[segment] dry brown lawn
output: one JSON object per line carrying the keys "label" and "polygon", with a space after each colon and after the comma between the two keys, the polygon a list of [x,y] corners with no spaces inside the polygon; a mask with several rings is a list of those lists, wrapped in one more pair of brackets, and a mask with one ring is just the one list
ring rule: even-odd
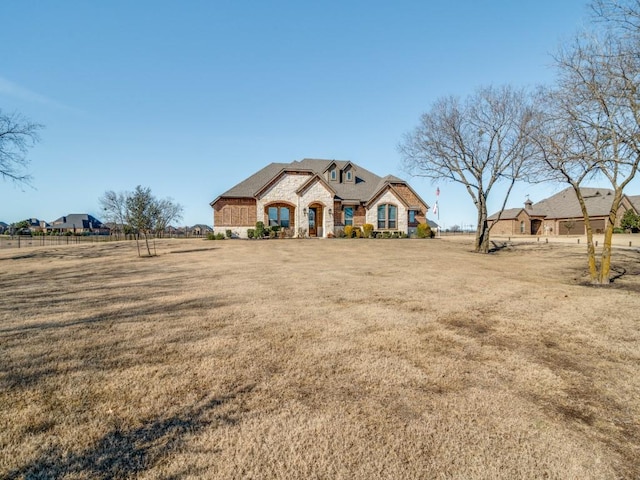
{"label": "dry brown lawn", "polygon": [[470,253],[470,243],[445,240],[355,240],[159,241],[155,258],[137,258],[133,243],[0,250],[0,478],[105,479],[109,478],[398,479],[425,478],[493,479],[536,478],[583,479],[640,478],[640,251],[616,250],[613,263],[626,272],[608,289],[584,286],[585,247],[551,244],[521,244],[487,256]]}

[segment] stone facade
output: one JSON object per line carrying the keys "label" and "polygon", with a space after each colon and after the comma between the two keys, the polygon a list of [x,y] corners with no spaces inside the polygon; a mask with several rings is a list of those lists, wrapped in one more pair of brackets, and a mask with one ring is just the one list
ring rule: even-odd
{"label": "stone facade", "polygon": [[402,199],[396,196],[392,190],[388,190],[378,198],[375,203],[369,205],[366,215],[366,223],[370,223],[374,226],[374,230],[380,230],[378,227],[378,221],[377,214],[379,205],[390,204],[397,206],[397,226],[394,230],[398,230],[404,232],[408,232],[408,211]]}

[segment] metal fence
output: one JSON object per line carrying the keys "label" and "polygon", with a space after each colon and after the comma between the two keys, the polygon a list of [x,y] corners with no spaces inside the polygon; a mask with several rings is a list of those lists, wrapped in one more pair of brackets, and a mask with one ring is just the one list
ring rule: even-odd
{"label": "metal fence", "polygon": [[0,249],[11,248],[24,248],[40,246],[53,246],[102,242],[116,239],[109,236],[55,236],[41,235],[35,236],[17,235],[15,236],[0,236]]}
{"label": "metal fence", "polygon": [[[37,235],[33,236],[21,235],[10,236],[6,235],[0,235],[0,249],[15,248],[24,248],[46,246],[55,246],[94,243],[99,243],[115,241],[135,240],[135,235],[100,235],[78,236]],[[203,236],[192,235],[184,236],[173,236],[165,235],[154,238],[203,238]],[[150,239],[155,237],[149,235]]]}

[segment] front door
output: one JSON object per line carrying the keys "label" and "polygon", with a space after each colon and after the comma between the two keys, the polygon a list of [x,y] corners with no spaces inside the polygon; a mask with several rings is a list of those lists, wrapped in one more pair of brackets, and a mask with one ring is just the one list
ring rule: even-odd
{"label": "front door", "polygon": [[312,207],[313,208],[309,208],[308,214],[309,230],[309,237],[313,237],[317,236],[317,228],[316,221],[317,209]]}

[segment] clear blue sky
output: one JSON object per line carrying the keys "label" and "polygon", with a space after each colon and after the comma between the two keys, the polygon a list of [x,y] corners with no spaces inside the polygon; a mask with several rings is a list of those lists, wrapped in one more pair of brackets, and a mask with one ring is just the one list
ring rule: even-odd
{"label": "clear blue sky", "polygon": [[[48,222],[68,213],[90,213],[101,218],[98,199],[106,190],[133,190],[137,184],[148,186],[157,197],[171,197],[186,208],[182,225],[212,224],[210,201],[270,162],[289,162],[307,157],[350,160],[382,176],[390,173],[407,179],[428,204],[434,203],[436,186],[425,180],[409,178],[401,169],[397,145],[436,98],[451,94],[464,96],[480,85],[509,83],[520,87],[552,82],[551,53],[589,20],[586,0],[328,1],[89,1],[3,2],[0,35],[0,108],[5,112],[17,111],[46,126],[40,144],[29,152],[34,188],[14,186],[10,181],[1,182],[0,219],[9,223],[33,216]],[[452,184],[440,183],[440,221],[444,226],[476,224],[475,208],[464,190]],[[556,185],[541,187],[522,186],[515,191],[509,206],[521,205],[528,193],[534,202],[564,187]],[[497,200],[489,209],[499,209]]]}

